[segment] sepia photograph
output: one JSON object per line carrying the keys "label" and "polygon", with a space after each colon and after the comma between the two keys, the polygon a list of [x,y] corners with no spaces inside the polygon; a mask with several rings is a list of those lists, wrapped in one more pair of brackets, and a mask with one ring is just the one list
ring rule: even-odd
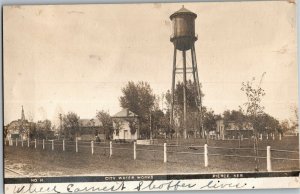
{"label": "sepia photograph", "polygon": [[[50,193],[73,192],[129,191],[274,188],[281,187],[300,188],[299,179],[300,166],[299,153],[298,85],[296,3],[292,1],[244,1],[238,2],[151,3],[129,4],[21,5],[7,5],[3,7],[3,84],[4,110],[3,151],[5,192],[10,193]],[[107,182],[108,186],[86,186],[92,182],[102,183]],[[196,184],[174,180],[199,180]],[[73,183],[85,182],[85,187],[81,184],[75,187]],[[171,181],[158,183],[154,180]],[[69,183],[65,187],[61,183]]]}

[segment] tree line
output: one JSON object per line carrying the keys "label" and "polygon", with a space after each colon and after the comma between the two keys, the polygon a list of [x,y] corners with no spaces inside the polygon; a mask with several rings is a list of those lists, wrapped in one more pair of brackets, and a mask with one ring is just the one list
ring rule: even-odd
{"label": "tree line", "polygon": [[[254,86],[254,80],[243,83],[241,90],[247,97],[247,101],[237,110],[226,110],[221,114],[215,114],[211,108],[204,106],[202,107],[203,123],[203,128],[201,128],[200,118],[200,114],[196,105],[197,96],[196,92],[195,85],[191,80],[188,79],[186,88],[187,100],[187,126],[188,136],[199,137],[205,138],[202,134],[207,134],[211,131],[215,131],[217,126],[217,120],[223,119],[226,127],[228,127],[228,123],[233,122],[241,129],[248,126],[244,126],[249,123],[256,133],[283,133],[298,128],[298,112],[295,108],[295,120],[291,122],[287,120],[281,121],[264,112],[264,108],[261,104],[262,97],[266,94],[260,86]],[[171,93],[168,89],[162,97],[155,95],[149,83],[141,81],[137,83],[130,81],[121,89],[122,94],[119,98],[120,106],[129,110],[138,115],[139,121],[129,120],[130,133],[135,134],[139,127],[140,138],[144,139],[153,138],[172,138],[177,135],[181,136],[183,131],[183,82],[177,82],[174,93],[174,110],[175,126],[170,126]],[[80,118],[75,112],[70,112],[62,116],[61,120],[62,126],[58,126],[65,138],[73,138],[79,135],[80,131],[80,126],[79,124]],[[96,117],[102,124],[104,135],[106,139],[112,139],[114,131],[118,134],[122,124],[122,119],[113,119],[107,111],[101,110],[96,113]],[[32,130],[33,135],[38,136],[39,130]],[[203,93],[200,94],[204,97]],[[95,135],[98,135],[96,131]]]}

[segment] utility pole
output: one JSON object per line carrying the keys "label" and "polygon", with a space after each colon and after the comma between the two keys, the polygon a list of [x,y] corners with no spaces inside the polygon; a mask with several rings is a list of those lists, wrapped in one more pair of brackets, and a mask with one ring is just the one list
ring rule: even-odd
{"label": "utility pole", "polygon": [[59,116],[60,122],[60,126],[59,139],[61,138],[62,132],[62,114],[60,112]]}
{"label": "utility pole", "polygon": [[151,109],[150,110],[150,140],[152,140],[152,122]]}

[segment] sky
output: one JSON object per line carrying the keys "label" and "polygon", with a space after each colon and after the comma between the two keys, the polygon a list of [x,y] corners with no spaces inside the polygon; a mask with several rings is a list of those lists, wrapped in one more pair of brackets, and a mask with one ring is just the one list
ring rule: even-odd
{"label": "sky", "polygon": [[[121,89],[129,81],[145,81],[150,83],[154,93],[160,96],[171,88],[173,53],[174,46],[170,41],[172,28],[169,16],[184,5],[176,3],[156,4],[117,4],[71,5],[7,6],[3,9],[4,79],[4,125],[21,117],[21,106],[24,105],[25,117],[34,121],[48,119],[57,122],[59,113],[75,112],[82,118],[93,118],[98,110],[107,110],[111,115],[121,110],[119,98],[122,94]],[[266,112],[281,120],[293,117],[291,107],[298,106],[298,81],[296,57],[296,5],[285,1],[272,1],[258,2],[218,2],[184,3],[185,8],[197,13],[195,28],[198,39],[195,43],[199,77],[204,95],[203,104],[219,114],[228,109],[236,109],[246,101],[246,96],[241,90],[241,84],[256,77],[255,84],[259,84],[262,74],[266,72],[261,84],[266,93],[262,102]],[[178,54],[178,68],[183,61]],[[189,64],[191,56],[187,56]]]}

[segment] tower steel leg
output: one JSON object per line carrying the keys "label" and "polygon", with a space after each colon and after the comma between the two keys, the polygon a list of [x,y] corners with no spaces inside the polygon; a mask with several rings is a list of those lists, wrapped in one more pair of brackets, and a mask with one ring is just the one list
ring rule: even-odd
{"label": "tower steel leg", "polygon": [[[175,45],[174,47],[173,64],[172,78],[172,82],[171,95],[172,95],[171,104],[170,120],[170,124],[171,128],[174,128],[174,103],[175,93],[174,95],[175,91],[175,82],[176,66],[176,58],[177,50]],[[176,130],[176,137],[178,137],[178,133]]]}
{"label": "tower steel leg", "polygon": [[187,112],[187,105],[186,88],[186,51],[182,51],[183,55],[183,97],[184,105],[183,109],[184,107],[183,114],[183,135],[186,140],[187,137],[187,114],[186,116]]}
{"label": "tower steel leg", "polygon": [[[197,84],[195,72],[196,72],[194,59],[194,53],[192,48],[191,50],[192,66],[193,81],[194,87],[195,88],[197,93],[197,97],[195,101],[198,111],[198,113],[200,113],[199,109],[199,105],[198,94],[199,96],[198,86]],[[195,132],[194,136],[196,139],[197,135],[197,131],[196,129]],[[197,118],[198,115],[197,114],[195,118]],[[195,127],[195,129],[197,128],[197,124]],[[200,125],[198,126],[201,126],[201,123],[199,122]],[[198,121],[198,119],[195,120]]]}
{"label": "tower steel leg", "polygon": [[197,105],[200,113],[200,125],[201,129],[200,133],[202,133],[202,137],[204,137],[203,121],[203,117],[202,102],[201,90],[199,80],[198,72],[197,67],[197,63],[195,49],[194,45],[193,44],[191,48],[192,62],[193,74],[194,80],[194,84],[196,84],[197,95],[199,99],[196,99],[200,101],[196,103],[198,104]]}

